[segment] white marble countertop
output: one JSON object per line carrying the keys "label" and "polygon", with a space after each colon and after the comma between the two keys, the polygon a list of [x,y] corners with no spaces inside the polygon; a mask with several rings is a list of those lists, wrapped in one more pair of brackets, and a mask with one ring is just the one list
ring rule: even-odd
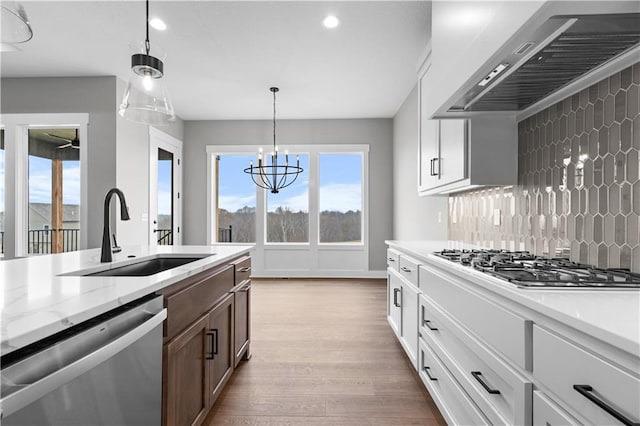
{"label": "white marble countertop", "polygon": [[502,296],[619,348],[636,356],[640,356],[640,289],[587,290],[559,289],[525,289],[519,288],[503,280],[466,266],[454,263],[433,255],[434,251],[446,249],[467,249],[479,247],[450,241],[399,241],[391,240],[386,242],[390,247],[399,249],[420,260],[450,271]]}
{"label": "white marble countertop", "polygon": [[[0,334],[1,342],[0,351],[3,355],[132,301],[179,281],[189,276],[223,263],[235,257],[249,252],[254,246],[225,244],[212,246],[193,246],[123,247],[122,252],[113,255],[113,263],[100,264],[100,249],[94,249],[50,255],[36,256],[0,262],[0,301],[1,317]],[[200,255],[208,256],[194,262],[153,275],[142,277],[69,276],[65,275],[77,271],[93,272],[133,263],[162,254],[170,254],[179,256]]]}

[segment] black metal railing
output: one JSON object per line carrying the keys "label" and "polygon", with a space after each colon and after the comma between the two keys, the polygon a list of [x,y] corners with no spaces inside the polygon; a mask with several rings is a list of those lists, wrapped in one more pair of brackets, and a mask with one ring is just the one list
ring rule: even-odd
{"label": "black metal railing", "polygon": [[227,228],[218,228],[218,242],[232,242],[232,225],[228,225],[230,226]]}
{"label": "black metal railing", "polygon": [[4,253],[4,232],[2,231],[0,231],[0,253]]}
{"label": "black metal railing", "polygon": [[157,244],[160,245],[173,245],[173,237],[172,230],[170,229],[157,229],[156,232],[157,240]]}
{"label": "black metal railing", "polygon": [[78,245],[79,229],[51,229],[47,230],[28,230],[28,254],[48,254],[56,251],[52,249],[52,241],[56,241],[54,237],[57,233],[61,233],[62,243],[62,252],[74,251],[78,250]]}

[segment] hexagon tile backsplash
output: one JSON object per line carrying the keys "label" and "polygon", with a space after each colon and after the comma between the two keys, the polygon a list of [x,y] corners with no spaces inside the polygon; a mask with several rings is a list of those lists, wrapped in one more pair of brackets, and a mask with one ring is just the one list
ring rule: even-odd
{"label": "hexagon tile backsplash", "polygon": [[449,200],[449,238],[494,248],[523,249],[540,255],[568,257],[572,260],[610,268],[624,267],[640,273],[640,62],[518,123],[518,186],[493,187],[450,195]]}

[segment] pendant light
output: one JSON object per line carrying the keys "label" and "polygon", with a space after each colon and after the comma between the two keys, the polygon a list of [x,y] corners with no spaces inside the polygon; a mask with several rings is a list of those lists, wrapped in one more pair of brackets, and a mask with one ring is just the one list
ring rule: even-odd
{"label": "pendant light", "polygon": [[280,190],[289,186],[294,183],[298,176],[303,170],[300,166],[299,157],[296,155],[296,165],[289,165],[288,151],[285,151],[284,161],[282,164],[282,158],[279,159],[278,150],[276,143],[276,93],[280,90],[276,87],[271,87],[270,90],[273,94],[273,150],[270,155],[270,164],[267,157],[263,160],[262,148],[258,154],[258,162],[257,166],[253,166],[253,161],[250,162],[250,167],[244,169],[244,172],[251,175],[253,182],[259,187],[270,190],[271,193],[277,194]]}
{"label": "pendant light", "polygon": [[166,125],[175,121],[175,113],[164,82],[164,65],[162,60],[156,56],[150,55],[149,28],[149,0],[146,0],[146,38],[144,42],[137,45],[134,53],[131,57],[131,70],[129,80],[118,112],[122,117],[135,122],[153,125]]}
{"label": "pendant light", "polygon": [[3,45],[8,44],[17,44],[26,42],[32,39],[33,33],[31,26],[23,6],[19,3],[7,2],[5,1],[0,7],[1,25],[0,23],[1,33],[1,41]]}

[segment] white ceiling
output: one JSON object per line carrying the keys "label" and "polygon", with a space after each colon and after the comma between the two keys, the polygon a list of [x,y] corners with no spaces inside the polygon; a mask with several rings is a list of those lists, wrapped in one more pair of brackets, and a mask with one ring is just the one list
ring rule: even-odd
{"label": "white ceiling", "polygon": [[[417,81],[416,66],[428,39],[430,5],[425,1],[349,1],[345,2],[281,1],[157,1],[150,1],[150,15],[162,18],[169,28],[163,32],[150,29],[151,53],[158,47],[166,52],[165,77],[177,115],[184,120],[237,119],[264,119],[272,116],[272,95],[268,89],[275,85],[281,89],[277,96],[277,118],[342,118],[393,117]],[[67,1],[22,2],[33,28],[33,40],[18,46],[22,51],[2,52],[0,67],[2,77],[83,76],[115,75],[126,81],[130,64],[129,43],[145,40],[145,1]],[[326,30],[321,21],[330,13],[337,15],[342,24],[335,30]]]}

